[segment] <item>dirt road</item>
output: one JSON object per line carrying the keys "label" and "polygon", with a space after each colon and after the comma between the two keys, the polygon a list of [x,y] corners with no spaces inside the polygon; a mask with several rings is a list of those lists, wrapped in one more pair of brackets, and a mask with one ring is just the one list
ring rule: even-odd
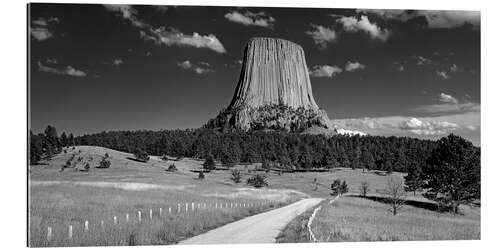
{"label": "dirt road", "polygon": [[191,238],[181,242],[178,244],[217,244],[240,243],[274,243],[275,239],[283,228],[294,218],[298,215],[321,202],[324,199],[316,198],[307,198],[284,207],[276,209],[263,213],[252,216],[246,218],[226,225],[215,229],[208,232]]}

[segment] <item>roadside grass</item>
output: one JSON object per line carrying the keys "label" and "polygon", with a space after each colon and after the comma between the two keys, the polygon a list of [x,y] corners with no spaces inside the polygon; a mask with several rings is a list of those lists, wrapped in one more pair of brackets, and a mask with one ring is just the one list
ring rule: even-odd
{"label": "roadside grass", "polygon": [[406,205],[397,216],[393,216],[388,210],[386,205],[382,203],[357,197],[344,196],[333,203],[322,208],[313,223],[312,229],[319,242],[354,241],[401,241],[424,240],[469,240],[480,239],[480,215],[479,208],[474,208],[462,205],[463,215],[456,215],[449,213],[442,213]]}
{"label": "roadside grass", "polygon": [[310,242],[310,237],[307,225],[310,217],[314,211],[318,206],[328,204],[328,201],[324,201],[319,204],[307,210],[295,218],[289,223],[282,230],[276,239],[276,243],[301,243]]}

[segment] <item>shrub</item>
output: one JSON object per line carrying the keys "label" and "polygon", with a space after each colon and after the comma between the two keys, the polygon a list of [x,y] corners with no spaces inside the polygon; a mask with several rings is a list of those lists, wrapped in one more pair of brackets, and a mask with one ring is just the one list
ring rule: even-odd
{"label": "shrub", "polygon": [[240,183],[241,181],[241,172],[239,170],[233,169],[231,172],[231,180],[232,180],[236,183]]}
{"label": "shrub", "polygon": [[109,154],[107,153],[105,153],[104,158],[107,158],[105,159],[109,158]]}
{"label": "shrub", "polygon": [[161,160],[166,161],[168,161],[168,157],[166,154],[162,156],[161,159]]}
{"label": "shrub", "polygon": [[106,157],[102,159],[99,164],[96,168],[109,168],[111,164],[111,162],[106,158],[108,157]]}
{"label": "shrub", "polygon": [[203,168],[210,171],[210,170],[214,170],[215,168],[215,162],[213,157],[210,153],[205,160],[205,162],[203,164]]}
{"label": "shrub", "polygon": [[134,150],[134,155],[136,159],[142,162],[146,162],[149,161],[150,158],[146,151],[142,150],[144,149],[136,148],[138,149]]}
{"label": "shrub", "polygon": [[267,177],[264,175],[257,174],[247,179],[247,184],[255,187],[258,188],[269,185],[267,181]]}
{"label": "shrub", "polygon": [[176,164],[172,164],[168,167],[167,171],[172,172],[174,172],[178,170],[176,166],[174,165]]}
{"label": "shrub", "polygon": [[205,177],[205,175],[203,171],[200,171],[198,175],[198,179],[201,180],[203,180]]}
{"label": "shrub", "polygon": [[389,209],[393,214],[396,217],[397,213],[404,204],[405,202],[405,193],[404,186],[403,182],[396,179],[397,178],[390,177],[387,181],[386,188],[384,191],[389,201],[388,206],[389,204]]}
{"label": "shrub", "polygon": [[344,180],[341,185],[340,188],[340,194],[343,195],[343,194],[348,192],[349,191],[348,186],[345,180]]}

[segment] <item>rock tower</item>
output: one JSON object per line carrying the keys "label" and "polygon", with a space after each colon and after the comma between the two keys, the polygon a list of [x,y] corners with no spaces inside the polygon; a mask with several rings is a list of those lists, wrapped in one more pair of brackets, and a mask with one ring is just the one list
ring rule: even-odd
{"label": "rock tower", "polygon": [[205,126],[212,128],[245,130],[279,130],[299,132],[314,126],[329,128],[329,120],[325,111],[320,109],[314,99],[303,49],[297,44],[286,40],[273,38],[253,38],[247,43],[244,53],[242,67],[239,80],[232,100],[228,107],[215,118],[209,121]]}

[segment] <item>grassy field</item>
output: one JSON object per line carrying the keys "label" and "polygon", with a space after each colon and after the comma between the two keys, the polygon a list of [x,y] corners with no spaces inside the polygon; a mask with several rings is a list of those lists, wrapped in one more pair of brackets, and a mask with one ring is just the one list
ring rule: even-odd
{"label": "grassy field", "polygon": [[314,221],[312,225],[312,229],[319,242],[352,241],[387,241],[402,240],[406,241],[417,240],[463,240],[480,239],[480,217],[479,208],[473,208],[466,206],[461,207],[463,215],[455,215],[451,213],[442,213],[423,208],[415,207],[411,205],[407,205],[402,208],[400,213],[396,216],[392,215],[386,204],[380,202],[358,197],[353,197],[345,196],[330,204],[324,204]]}
{"label": "grassy field", "polygon": [[[153,155],[148,163],[137,162],[131,154],[98,147],[81,146],[58,155],[44,165],[31,166],[29,173],[29,246],[67,246],[171,244],[241,218],[292,202],[305,197],[317,197],[330,198],[330,184],[337,178],[347,181],[350,191],[343,197],[331,205],[324,203],[313,224],[313,230],[320,241],[418,240],[450,239],[478,239],[480,235],[480,208],[462,207],[464,215],[454,215],[432,211],[425,207],[431,203],[419,194],[408,194],[406,198],[409,202],[398,216],[392,216],[384,203],[376,200],[383,195],[389,177],[402,180],[404,174],[395,172],[390,175],[380,171],[367,171],[339,168],[329,172],[287,173],[270,172],[266,174],[269,183],[269,187],[257,189],[246,185],[246,179],[256,173],[259,164],[235,166],[242,172],[242,182],[237,184],[232,181],[230,171],[218,170],[206,173],[204,180],[198,180],[198,175],[190,170],[202,169],[203,160],[185,158],[178,161],[164,161]],[[303,242],[309,239],[303,227],[312,211],[308,211],[291,222],[278,238],[278,242]],[[372,199],[357,198],[360,184],[365,181],[370,185],[368,194]],[[107,169],[95,168],[106,152],[109,156],[111,167]],[[60,169],[73,156],[82,158],[75,168]],[[83,167],[83,162],[90,162],[91,169],[86,172],[74,170]],[[253,204],[253,206],[226,208],[225,204]],[[178,167],[178,172],[165,171],[171,163]],[[52,239],[47,241],[47,228],[52,228]],[[68,238],[69,224],[73,227],[73,238]],[[85,232],[85,221],[89,222],[89,230]],[[138,221],[138,211],[142,213],[142,220]],[[153,213],[152,220],[149,216],[150,208]],[[187,202],[189,212],[184,211]],[[177,212],[180,203],[181,213]],[[129,213],[129,222],[125,221]],[[116,215],[117,223],[113,223]],[[163,212],[159,214],[160,207]]]}
{"label": "grassy field", "polygon": [[[107,149],[95,147],[79,147],[54,157],[48,164],[30,167],[29,196],[29,246],[66,246],[170,244],[244,217],[280,206],[296,200],[307,195],[296,191],[270,188],[256,189],[242,183],[236,184],[232,182],[228,171],[215,171],[206,174],[205,180],[197,180],[197,174],[190,171],[201,167],[203,162],[191,159],[165,162],[154,157],[147,163],[134,161],[131,155]],[[92,163],[89,172],[76,171],[72,168],[67,168],[61,171],[61,167],[72,154],[82,157],[84,161]],[[110,155],[111,165],[110,169],[99,169],[93,168],[106,152]],[[174,162],[179,170],[173,173],[165,171],[166,167]],[[48,227],[52,229],[52,237],[47,241]],[[72,239],[68,234],[70,224],[72,228]],[[85,231],[85,221],[88,221],[89,229]],[[137,218],[140,210],[141,221]],[[158,213],[162,207],[162,216]],[[125,221],[129,213],[129,222]],[[117,224],[113,223],[116,216]]]}

